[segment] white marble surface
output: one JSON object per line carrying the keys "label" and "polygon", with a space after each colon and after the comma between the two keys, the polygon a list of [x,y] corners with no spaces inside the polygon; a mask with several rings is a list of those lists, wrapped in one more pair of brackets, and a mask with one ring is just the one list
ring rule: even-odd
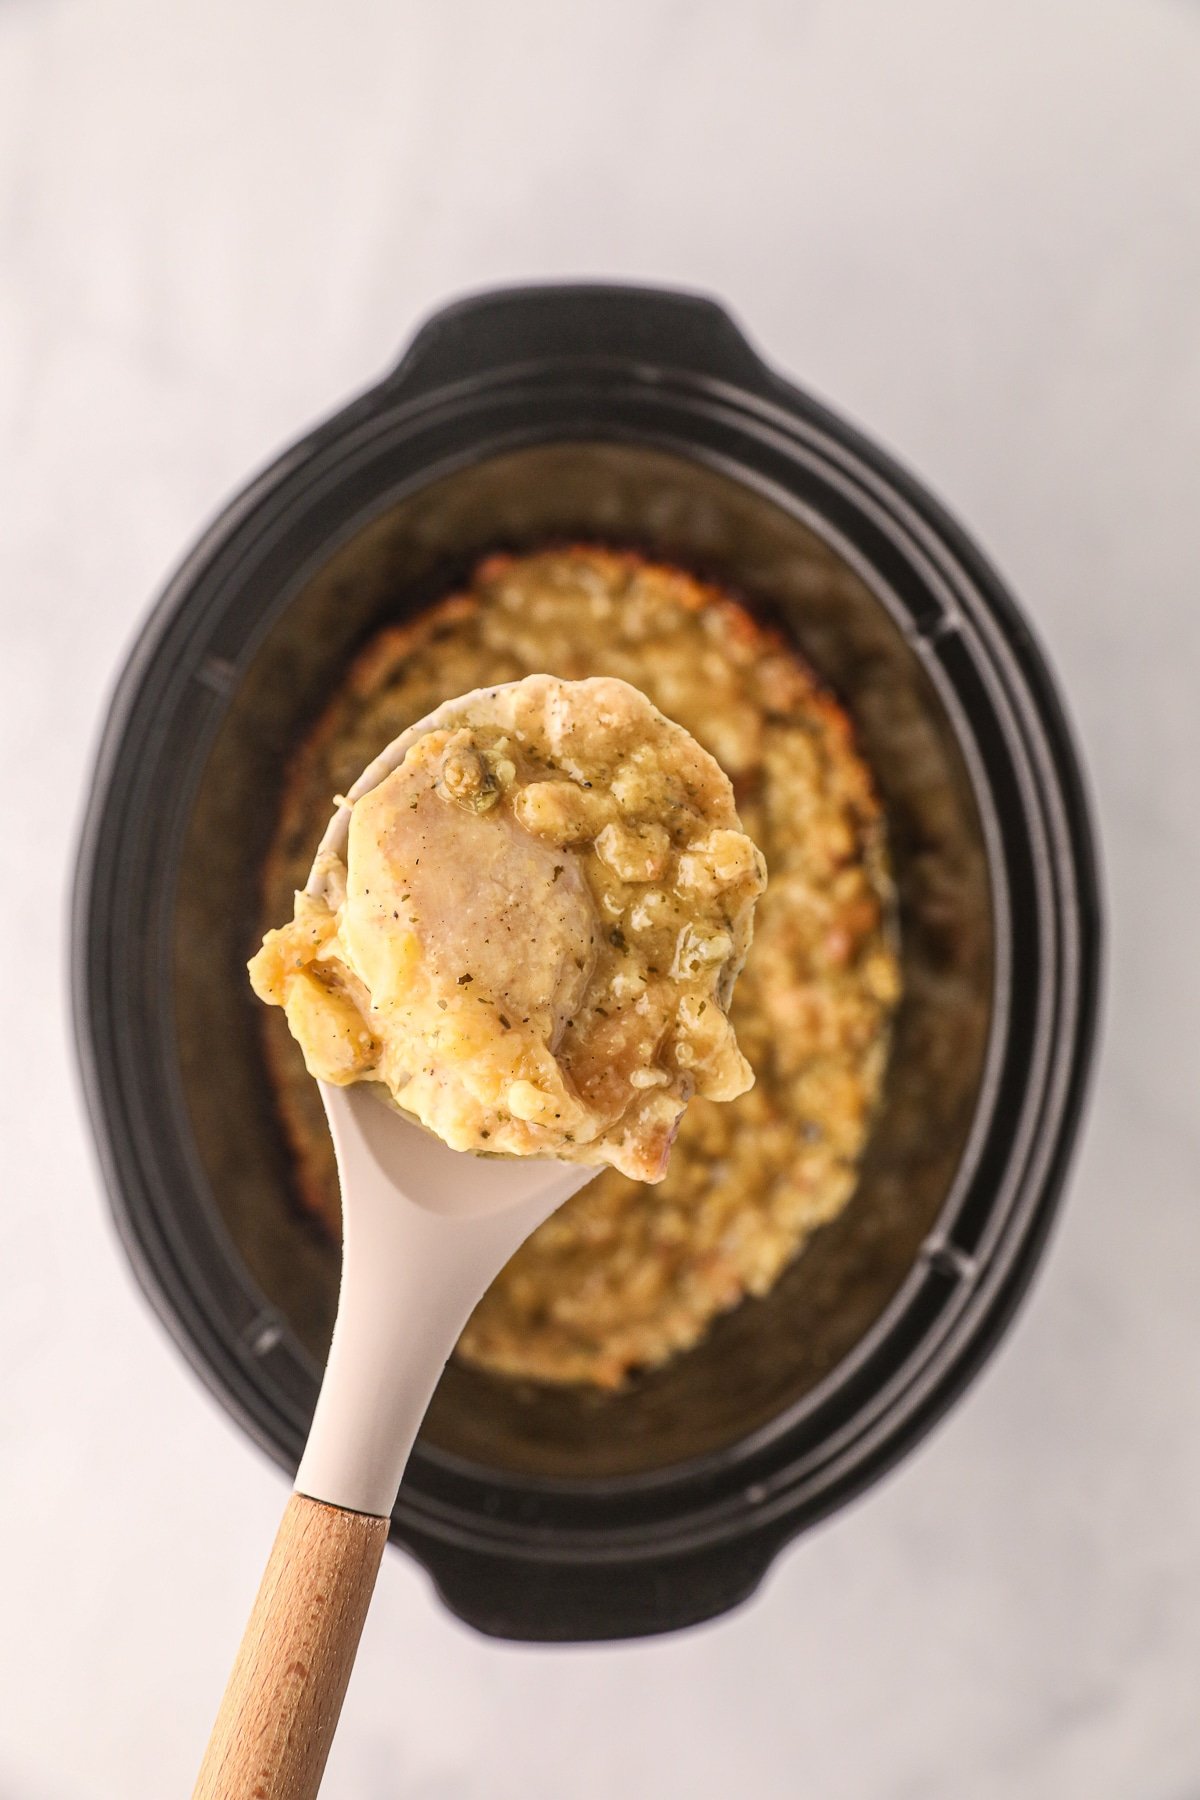
{"label": "white marble surface", "polygon": [[388,1558],[326,1786],[343,1800],[598,1800],[630,1794],[917,1800],[1183,1800],[1200,1792],[1200,1142],[1196,1122],[1200,565],[1200,8],[1191,0],[912,0],[443,4],[7,0],[0,10],[0,712],[5,1177],[0,1195],[0,1796],[33,1800],[184,1794],[283,1499],[283,1483],[198,1388],[134,1291],[110,1232],[69,1075],[59,929],[79,792],[111,673],[150,595],[198,525],[266,454],[386,364],[421,312],[455,291],[507,277],[604,274],[678,281],[723,293],[771,356],[893,444],[969,520],[1022,594],[1064,678],[1089,757],[1107,854],[1113,937],[1106,1051],[1062,1227],[1020,1326],[963,1406],[884,1487],[797,1546],[742,1614],[672,1642],[560,1654],[492,1646],[448,1620],[412,1564]]}

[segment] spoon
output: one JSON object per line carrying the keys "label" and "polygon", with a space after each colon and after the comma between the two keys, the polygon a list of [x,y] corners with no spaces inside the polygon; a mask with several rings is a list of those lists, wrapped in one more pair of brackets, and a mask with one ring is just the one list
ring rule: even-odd
{"label": "spoon", "polygon": [[[360,1084],[343,1088],[319,1082],[338,1166],[344,1224],[341,1287],[332,1343],[308,1441],[202,1764],[192,1800],[312,1800],[318,1791],[388,1534],[390,1515],[411,1448],[445,1364],[475,1304],[526,1237],[598,1172],[589,1167],[531,1158],[486,1159],[450,1148]],[[400,765],[412,741],[438,719],[436,712],[401,735],[366,769],[335,813],[318,849],[306,891],[322,895],[329,856],[346,857],[351,806]]]}

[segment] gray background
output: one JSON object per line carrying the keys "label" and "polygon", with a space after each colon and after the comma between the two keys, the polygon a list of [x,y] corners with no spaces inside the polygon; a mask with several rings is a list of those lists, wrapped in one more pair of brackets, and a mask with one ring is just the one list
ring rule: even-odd
{"label": "gray background", "polygon": [[1178,1],[1061,0],[543,5],[8,0],[0,8],[0,688],[3,1187],[0,1205],[0,1541],[5,1545],[0,1649],[0,1796],[34,1800],[186,1794],[286,1489],[198,1387],[135,1293],[107,1224],[69,1070],[61,962],[62,899],[84,774],[113,670],[152,592],[205,517],[276,447],[386,365],[423,312],[464,287],[539,275],[639,276],[722,294],[769,356],[883,439],[975,528],[1027,604],[1064,680],[1089,761],[1106,849],[1113,936],[1105,1053],[1063,1223],[1020,1326],[969,1398],[900,1473],[788,1554],[753,1604],[727,1622],[645,1647],[547,1653],[489,1645],[448,1620],[412,1564],[388,1557],[326,1786],[344,1800],[581,1800],[644,1795],[1185,1800],[1200,1793],[1200,1375],[1196,952],[1200,453],[1200,9]]}

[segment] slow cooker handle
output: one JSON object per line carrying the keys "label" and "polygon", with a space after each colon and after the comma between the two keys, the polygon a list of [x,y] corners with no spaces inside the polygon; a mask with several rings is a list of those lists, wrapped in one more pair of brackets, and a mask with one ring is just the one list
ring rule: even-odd
{"label": "slow cooker handle", "polygon": [[403,1538],[431,1575],[440,1598],[459,1618],[486,1635],[523,1641],[564,1643],[627,1639],[676,1631],[720,1616],[748,1599],[760,1584],[783,1541],[758,1536],[687,1553],[665,1549],[659,1556],[586,1565],[489,1555],[481,1549],[413,1541],[406,1531]]}
{"label": "slow cooker handle", "polygon": [[508,367],[550,363],[563,358],[632,361],[652,369],[681,369],[719,381],[763,389],[770,381],[766,367],[723,306],[703,295],[624,285],[583,284],[534,286],[492,291],[469,297],[439,310],[420,329],[383,388],[413,397],[452,383],[489,377]]}

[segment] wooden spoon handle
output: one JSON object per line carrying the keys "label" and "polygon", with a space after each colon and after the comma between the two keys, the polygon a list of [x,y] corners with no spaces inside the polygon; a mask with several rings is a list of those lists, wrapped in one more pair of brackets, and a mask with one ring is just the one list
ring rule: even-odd
{"label": "wooden spoon handle", "polygon": [[388,1534],[388,1520],[340,1509],[294,1493],[286,1508],[223,1699],[193,1795],[193,1800],[312,1800],[318,1792]]}

